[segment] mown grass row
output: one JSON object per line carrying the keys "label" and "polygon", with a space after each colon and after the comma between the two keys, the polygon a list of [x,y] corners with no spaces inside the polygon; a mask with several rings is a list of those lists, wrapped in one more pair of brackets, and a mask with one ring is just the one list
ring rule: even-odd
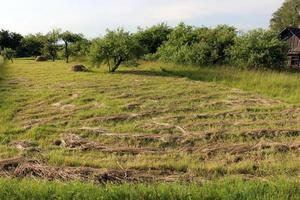
{"label": "mown grass row", "polygon": [[136,184],[106,185],[98,186],[100,185],[85,184],[76,182],[66,183],[27,180],[5,179],[0,179],[0,199],[86,199],[104,199],[115,200],[124,199],[157,200],[161,199],[163,200],[172,199],[176,200],[187,199],[236,199],[251,200],[258,199],[262,200],[277,199],[299,199],[300,195],[300,184],[295,181],[288,181],[278,180],[275,182],[270,182],[259,180],[243,180],[239,178],[226,178],[228,179],[210,182],[200,185],[193,184],[189,185],[183,185],[178,183],[166,184]]}
{"label": "mown grass row", "polygon": [[194,80],[219,83],[229,87],[239,88],[248,91],[261,94],[271,98],[282,100],[289,103],[298,104],[300,103],[300,74],[295,72],[283,72],[267,70],[244,70],[232,67],[227,66],[223,66],[201,67],[160,63],[156,62],[146,63],[147,67],[154,70],[162,69],[162,75],[180,76],[188,78]]}

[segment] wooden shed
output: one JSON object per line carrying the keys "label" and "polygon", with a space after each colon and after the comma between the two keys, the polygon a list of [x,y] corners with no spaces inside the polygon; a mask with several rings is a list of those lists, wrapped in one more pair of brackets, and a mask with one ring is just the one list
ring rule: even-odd
{"label": "wooden shed", "polygon": [[288,67],[299,69],[300,69],[300,28],[294,27],[286,27],[280,34],[280,38],[283,40],[288,42],[289,49],[288,56]]}

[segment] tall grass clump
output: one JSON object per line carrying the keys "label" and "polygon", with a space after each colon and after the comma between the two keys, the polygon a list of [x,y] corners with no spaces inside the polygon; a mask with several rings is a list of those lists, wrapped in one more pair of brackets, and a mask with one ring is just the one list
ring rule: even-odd
{"label": "tall grass clump", "polygon": [[4,59],[0,54],[0,81],[3,77],[3,69],[2,68],[4,64]]}
{"label": "tall grass clump", "polygon": [[218,83],[228,87],[237,88],[247,91],[260,94],[260,95],[280,100],[288,103],[299,104],[300,100],[300,87],[298,83],[300,82],[300,76],[296,73],[284,71],[281,72],[279,71],[267,69],[263,70],[261,69],[257,70],[251,69],[243,69],[231,66],[210,66],[202,67],[191,65],[186,65],[170,64],[155,62],[149,62],[146,66],[152,69],[162,69],[162,75],[169,76],[173,76],[186,77],[193,80]]}
{"label": "tall grass clump", "polygon": [[1,55],[0,57],[0,67],[2,67],[4,63],[4,59]]}

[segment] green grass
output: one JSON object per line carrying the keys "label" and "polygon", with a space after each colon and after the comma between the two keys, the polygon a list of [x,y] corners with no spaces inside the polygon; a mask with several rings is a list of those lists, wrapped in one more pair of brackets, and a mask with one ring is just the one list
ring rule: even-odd
{"label": "green grass", "polygon": [[[0,160],[21,156],[27,159],[35,159],[49,167],[63,169],[70,167],[89,167],[99,170],[132,170],[139,179],[138,183],[143,184],[145,177],[153,177],[155,185],[112,185],[107,195],[121,195],[128,190],[135,195],[160,195],[172,195],[169,187],[178,190],[174,194],[183,195],[181,191],[187,190],[193,195],[205,193],[208,189],[207,199],[214,199],[219,197],[210,195],[221,195],[222,199],[243,197],[243,192],[251,197],[255,197],[255,184],[265,184],[267,194],[260,199],[272,199],[275,189],[282,200],[286,194],[298,195],[298,187],[288,179],[297,180],[300,172],[300,112],[299,105],[300,89],[298,73],[238,70],[230,67],[195,67],[149,62],[145,62],[136,68],[122,67],[114,74],[107,73],[106,68],[96,69],[82,73],[74,73],[70,69],[75,62],[67,64],[62,61],[38,63],[29,59],[16,59],[14,63],[0,68],[0,114]],[[24,188],[17,195],[31,193],[22,184],[36,185],[47,196],[49,191],[85,190],[92,190],[86,195],[101,194],[107,192],[104,188],[81,183],[63,184],[52,182],[32,182],[28,180],[20,181],[3,179],[1,184]],[[70,148],[55,145],[54,141],[62,139],[66,140],[72,133],[91,143],[104,147],[111,151],[94,148],[81,149],[80,145]],[[31,146],[22,150],[16,143],[24,141],[30,142]],[[224,179],[237,181],[232,186],[224,187],[228,182],[219,181]],[[204,180],[209,186],[198,187],[194,185]],[[184,183],[180,184],[163,185],[165,181]],[[234,178],[250,179],[249,183]],[[226,188],[219,194],[217,190],[222,187]],[[191,186],[183,186],[188,182],[192,182]],[[140,150],[133,154],[130,149]],[[230,192],[235,188],[241,188],[235,192]],[[92,178],[83,182],[93,182]],[[103,132],[94,132],[95,128]],[[35,147],[39,151],[31,151]],[[156,151],[146,151],[150,148]],[[282,181],[277,182],[278,176]]]}
{"label": "green grass", "polygon": [[70,183],[65,183],[27,180],[18,180],[0,179],[0,199],[38,199],[42,200],[47,199],[86,199],[117,200],[121,199],[136,200],[166,200],[170,199],[183,200],[187,199],[192,200],[224,199],[249,200],[262,200],[285,199],[293,200],[299,199],[300,193],[300,186],[298,182],[292,181],[277,180],[276,182],[260,181],[248,180],[248,181],[237,178],[238,179],[230,179],[220,180],[217,182],[211,182],[198,185],[194,184],[186,184],[184,185],[176,183],[168,184],[131,184],[113,185],[99,186],[88,184],[83,184],[78,182]]}
{"label": "green grass", "polygon": [[170,75],[187,77],[194,80],[219,83],[226,86],[230,87],[239,88],[244,90],[253,92],[261,94],[268,97],[299,105],[300,101],[300,88],[299,84],[300,78],[299,73],[291,72],[282,72],[267,70],[246,70],[238,69],[233,67],[223,66],[218,67],[214,66],[210,67],[184,66],[176,65],[172,64],[152,63],[153,68],[161,67],[167,71],[165,73]]}

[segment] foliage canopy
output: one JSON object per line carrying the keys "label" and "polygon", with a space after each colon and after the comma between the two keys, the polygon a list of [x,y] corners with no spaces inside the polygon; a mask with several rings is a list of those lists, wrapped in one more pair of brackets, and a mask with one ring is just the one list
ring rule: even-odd
{"label": "foliage canopy", "polygon": [[115,72],[121,64],[123,62],[131,60],[136,59],[142,54],[142,49],[137,40],[130,33],[125,31],[122,29],[118,29],[115,31],[108,30],[105,36],[102,38],[95,39],[92,43],[90,51],[90,60],[94,65],[107,64],[110,72]]}
{"label": "foliage canopy", "polygon": [[261,29],[257,29],[241,35],[241,36],[236,38],[235,43],[230,49],[231,62],[236,65],[245,68],[262,68],[260,67],[269,68],[279,68],[283,66],[285,61],[288,49],[286,43],[279,40],[276,32]]}
{"label": "foliage canopy", "polygon": [[272,18],[270,22],[270,25],[271,29],[277,32],[279,32],[283,30],[285,28],[289,26],[291,26],[298,27],[300,24],[300,1],[298,0],[285,0],[285,1],[281,7],[274,13]]}

